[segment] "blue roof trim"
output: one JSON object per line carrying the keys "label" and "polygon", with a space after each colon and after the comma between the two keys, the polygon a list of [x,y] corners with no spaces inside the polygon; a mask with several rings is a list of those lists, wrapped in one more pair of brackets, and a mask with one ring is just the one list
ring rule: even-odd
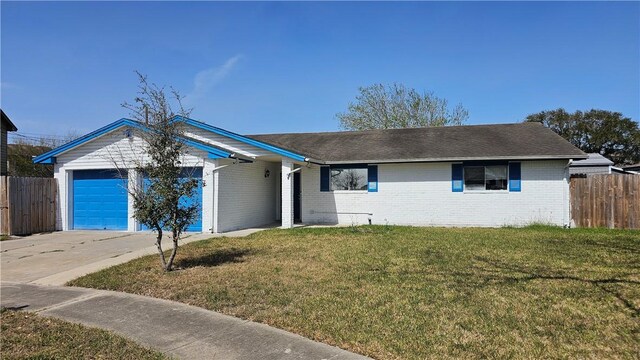
{"label": "blue roof trim", "polygon": [[231,132],[220,128],[215,127],[205,123],[192,119],[180,116],[174,117],[174,121],[181,121],[192,126],[224,136],[268,151],[299,161],[305,161],[307,157],[278,147]]}
{"label": "blue roof trim", "polygon": [[[57,148],[51,150],[34,158],[32,163],[47,164],[52,164],[56,162],[55,157],[60,154],[90,141],[96,138],[125,126],[128,126],[140,129],[144,131],[149,131],[149,128],[138,122],[130,119],[123,118],[72,141]],[[213,159],[220,158],[227,158],[231,157],[231,153],[222,150],[216,147],[187,138],[181,138],[182,141],[189,146],[208,152],[208,156]]]}
{"label": "blue roof trim", "polygon": [[55,164],[56,162],[56,158],[57,157],[53,156],[51,157],[50,157],[46,159],[41,162],[43,164]]}
{"label": "blue roof trim", "polygon": [[102,135],[112,131],[124,125],[124,124],[128,119],[123,118],[92,132],[59,147],[51,150],[45,153],[35,157],[33,160],[34,163],[47,163],[46,161],[50,158],[55,156],[61,153],[76,147],[96,138]]}

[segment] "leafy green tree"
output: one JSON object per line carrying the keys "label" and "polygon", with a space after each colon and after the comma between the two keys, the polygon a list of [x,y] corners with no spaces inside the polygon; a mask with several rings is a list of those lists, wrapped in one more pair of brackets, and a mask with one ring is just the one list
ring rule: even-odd
{"label": "leafy green tree", "polygon": [[53,177],[53,165],[33,164],[33,157],[51,150],[51,147],[45,146],[33,145],[23,141],[19,141],[12,144],[8,144],[7,156],[8,162],[8,175],[16,177]]}
{"label": "leafy green tree", "polygon": [[594,109],[587,111],[577,111],[573,113],[569,113],[562,108],[554,110],[545,111],[527,116],[525,122],[540,122],[585,152],[590,153],[598,153],[612,160],[615,164],[622,165],[634,164],[640,161],[640,130],[637,122],[617,112]]}
{"label": "leafy green tree", "polygon": [[430,92],[420,93],[413,89],[409,89],[401,84],[395,83],[391,85],[376,84],[359,88],[360,94],[356,97],[356,101],[349,104],[347,112],[336,114],[343,129],[350,130],[405,128],[456,125],[462,125],[468,118],[468,111],[459,104],[453,108],[449,108],[448,100],[436,96]]}
{"label": "leafy green tree", "polygon": [[8,166],[8,175],[18,177],[53,177],[53,165],[33,164],[33,157],[39,155],[73,140],[80,136],[74,131],[70,131],[66,135],[61,137],[55,136],[27,136],[17,133],[17,137],[13,139],[12,143],[8,144],[7,152]]}
{"label": "leafy green tree", "polygon": [[[178,242],[182,234],[189,225],[195,222],[199,214],[199,206],[196,202],[188,204],[180,199],[193,197],[199,182],[181,166],[186,150],[185,145],[181,140],[184,132],[182,122],[173,121],[175,116],[188,117],[190,112],[182,106],[181,97],[177,92],[172,90],[171,95],[167,96],[164,89],[148,82],[145,76],[139,74],[139,94],[134,104],[124,103],[122,106],[130,110],[134,119],[146,125],[148,130],[139,133],[143,141],[144,160],[135,161],[135,169],[138,174],[144,174],[145,180],[143,186],[135,186],[130,192],[133,197],[134,217],[142,224],[156,231],[156,245],[160,258],[161,264],[165,271],[171,271],[178,248]],[[173,247],[168,260],[165,256],[162,247],[163,230],[169,231]],[[173,111],[170,99],[179,106],[177,112]]]}

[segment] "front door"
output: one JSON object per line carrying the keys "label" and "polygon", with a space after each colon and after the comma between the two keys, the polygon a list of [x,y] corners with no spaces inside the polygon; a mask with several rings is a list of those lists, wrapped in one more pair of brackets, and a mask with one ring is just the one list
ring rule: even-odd
{"label": "front door", "polygon": [[301,175],[300,171],[294,173],[293,195],[294,205],[294,222],[302,222],[301,215]]}

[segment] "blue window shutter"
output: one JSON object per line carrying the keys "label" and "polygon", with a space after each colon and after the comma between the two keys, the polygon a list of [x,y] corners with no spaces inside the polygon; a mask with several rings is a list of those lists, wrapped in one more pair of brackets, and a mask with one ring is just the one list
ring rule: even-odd
{"label": "blue window shutter", "polygon": [[517,162],[510,162],[509,165],[509,192],[521,192],[521,163]]}
{"label": "blue window shutter", "polygon": [[463,165],[461,164],[452,164],[452,192],[463,192],[464,188],[463,173]]}
{"label": "blue window shutter", "polygon": [[320,168],[320,191],[322,192],[326,192],[330,191],[330,167],[326,166],[324,166]]}
{"label": "blue window shutter", "polygon": [[376,165],[369,165],[368,168],[368,192],[378,192],[378,166]]}

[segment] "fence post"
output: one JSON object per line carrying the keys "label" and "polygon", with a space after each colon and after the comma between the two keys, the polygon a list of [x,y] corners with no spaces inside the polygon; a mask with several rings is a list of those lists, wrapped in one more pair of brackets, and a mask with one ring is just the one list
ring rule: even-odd
{"label": "fence post", "polygon": [[8,196],[7,181],[7,176],[0,176],[0,235],[10,235],[9,226],[9,222],[8,211],[9,213],[8,201],[7,194]]}

